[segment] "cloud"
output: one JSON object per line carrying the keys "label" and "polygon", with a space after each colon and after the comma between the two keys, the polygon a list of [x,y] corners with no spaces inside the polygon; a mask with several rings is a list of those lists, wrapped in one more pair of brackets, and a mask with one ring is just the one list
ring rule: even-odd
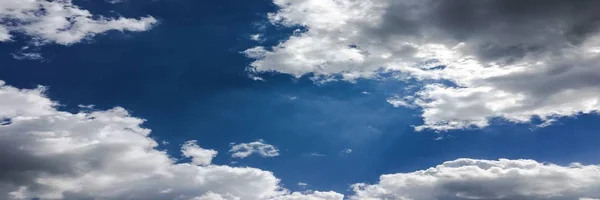
{"label": "cloud", "polygon": [[211,192],[208,192],[208,193],[199,197],[196,197],[190,200],[239,200],[241,199],[230,194],[223,195]]}
{"label": "cloud", "polygon": [[301,187],[305,187],[309,185],[309,184],[302,182],[298,182],[297,185]]}
{"label": "cloud", "polygon": [[227,199],[261,200],[272,199],[328,199],[323,197],[329,195],[337,198],[339,194],[318,192],[294,193],[280,186],[280,180],[271,172],[249,167],[235,167],[211,164],[211,160],[218,152],[200,148],[195,141],[186,142],[181,150],[184,155],[192,158],[192,163],[183,162],[178,163],[165,152],[157,149],[158,143],[149,136],[151,130],[141,127],[145,120],[130,115],[125,109],[118,107],[107,110],[92,110],[83,108],[82,112],[74,113],[57,110],[59,104],[44,95],[45,88],[21,89],[6,85],[0,80],[0,199],[31,199],[38,198],[43,200],[54,199],[127,199],[138,200],[171,199]]}
{"label": "cloud", "polygon": [[191,158],[192,158],[192,163],[198,165],[207,165],[211,164],[212,160],[218,153],[217,151],[210,149],[204,149],[202,148],[198,145],[196,140],[192,140],[185,143],[184,143],[181,149],[182,154],[186,157]]}
{"label": "cloud", "polygon": [[238,144],[232,143],[232,146],[229,152],[232,153],[231,157],[238,158],[245,158],[251,155],[256,153],[262,157],[274,157],[279,156],[279,150],[275,147],[273,145],[267,144],[264,142],[265,141],[261,139],[254,142],[246,143],[242,143]]}
{"label": "cloud", "polygon": [[264,40],[263,37],[263,35],[261,34],[252,34],[251,36],[250,34],[250,39],[254,41],[259,41],[259,42]]}
{"label": "cloud", "polygon": [[71,0],[50,1],[46,0],[24,0],[20,1],[8,0],[0,0],[0,42],[13,40],[15,33],[23,34],[31,38],[38,44],[51,43],[55,43],[63,45],[68,45],[76,43],[102,33],[113,30],[120,31],[144,31],[149,29],[158,22],[152,16],[142,17],[138,19],[119,17],[106,17],[92,14],[90,11],[83,9],[73,4]]}
{"label": "cloud", "polygon": [[105,0],[107,3],[116,4],[125,2],[125,0]]}
{"label": "cloud", "polygon": [[327,155],[324,154],[316,152],[311,152],[313,153],[309,153],[308,156],[313,157],[323,157]]}
{"label": "cloud", "polygon": [[535,0],[526,2],[515,0],[468,0],[459,2],[427,0],[371,0],[363,1],[341,0],[272,0],[279,10],[268,15],[272,24],[300,28],[286,40],[272,47],[258,46],[244,51],[248,57],[255,59],[250,68],[255,73],[274,71],[298,77],[310,74],[316,80],[341,80],[353,81],[360,78],[378,79],[381,72],[394,72],[399,79],[415,82],[422,89],[412,94],[408,101],[403,97],[391,98],[389,102],[396,106],[416,107],[422,109],[424,124],[417,126],[417,130],[431,129],[440,131],[469,128],[480,128],[488,126],[490,118],[500,118],[517,123],[529,123],[535,118],[540,118],[542,123],[583,113],[596,113],[600,108],[600,65],[600,32],[600,15],[596,8],[600,7],[600,2],[593,0],[572,1],[550,0]]}
{"label": "cloud", "polygon": [[413,101],[414,97],[410,96],[406,96],[401,98],[396,96],[397,97],[392,97],[387,99],[387,102],[393,106],[396,107],[401,107],[414,108],[414,107],[411,102]]}
{"label": "cloud", "polygon": [[344,154],[348,154],[352,153],[352,149],[345,149],[340,152]]}
{"label": "cloud", "polygon": [[[43,95],[46,88],[20,89],[6,85],[0,80],[0,186],[0,199],[107,199],[151,200],[156,199],[239,200],[342,200],[344,195],[331,191],[327,192],[317,191],[293,192],[282,187],[278,178],[271,172],[249,167],[235,167],[211,164],[212,158],[218,152],[201,148],[194,140],[182,145],[182,153],[192,158],[192,163],[183,162],[178,163],[165,152],[156,149],[158,143],[149,137],[151,130],[142,127],[144,120],[130,115],[125,109],[118,107],[107,110],[84,111],[73,113],[57,110],[58,103]],[[576,163],[566,166],[543,163],[532,160],[491,160],[457,159],[428,169],[414,172],[382,175],[376,184],[359,183],[351,185],[354,193],[350,198],[363,200],[376,199],[432,200],[437,199],[486,199],[579,200],[600,198],[600,166]]]}
{"label": "cloud", "polygon": [[355,193],[350,199],[356,200],[385,199],[420,200],[434,200],[438,199],[457,200],[477,199],[496,200],[522,199],[535,200],[573,200],[600,197],[600,166],[594,165],[587,166],[576,163],[566,166],[540,163],[533,160],[510,160],[504,159],[494,160],[458,159],[453,161],[449,161],[435,167],[415,172],[382,175],[378,183],[372,185],[361,183],[352,186]]}
{"label": "cloud", "polygon": [[299,98],[296,96],[288,96],[289,101],[290,100],[295,100]]}
{"label": "cloud", "polygon": [[42,55],[39,53],[30,53],[18,52],[20,53],[15,53],[11,54],[14,59],[21,60],[40,60],[44,59]]}
{"label": "cloud", "polygon": [[332,191],[326,192],[317,192],[319,191],[312,193],[307,193],[295,192],[289,195],[282,196],[274,198],[272,199],[275,200],[343,200],[343,195]]}
{"label": "cloud", "polygon": [[0,42],[4,41],[8,41],[10,40],[12,36],[10,35],[10,31],[6,28],[4,26],[0,26]]}

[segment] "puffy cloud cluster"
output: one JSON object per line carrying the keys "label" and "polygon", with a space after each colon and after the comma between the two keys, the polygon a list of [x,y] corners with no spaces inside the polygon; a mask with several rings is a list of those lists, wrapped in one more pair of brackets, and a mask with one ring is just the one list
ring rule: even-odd
{"label": "puffy cloud cluster", "polygon": [[137,19],[120,17],[116,18],[95,15],[73,4],[71,0],[0,0],[0,42],[13,40],[13,33],[20,33],[32,38],[39,43],[55,43],[65,45],[76,43],[82,40],[111,30],[124,31],[145,31],[158,21],[150,16]]}
{"label": "puffy cloud cluster", "polygon": [[545,164],[530,160],[510,160],[502,159],[497,161],[465,159],[452,160],[430,169],[408,173],[390,174],[381,176],[379,182],[373,185],[363,184],[356,184],[352,186],[356,194],[350,199],[361,200],[433,200],[441,199],[452,200],[484,199],[489,200],[514,200],[518,199],[537,200],[578,200],[600,198],[600,166],[591,165],[587,166],[575,163],[567,167],[550,164]]}
{"label": "puffy cloud cluster", "polygon": [[238,158],[245,158],[252,155],[253,154],[257,154],[261,156],[262,157],[274,157],[279,156],[279,151],[275,146],[265,143],[265,141],[261,139],[254,142],[246,143],[234,144],[236,143],[231,143],[231,148],[229,152],[232,153],[231,157]]}
{"label": "puffy cloud cluster", "polygon": [[[185,200],[341,200],[345,197],[340,193],[315,191],[292,192],[280,186],[280,180],[270,172],[255,168],[218,165],[212,164],[212,159],[217,155],[216,151],[202,148],[197,141],[188,141],[182,145],[181,154],[192,159],[191,163],[174,161],[165,151],[156,150],[157,142],[149,137],[150,130],[142,127],[144,120],[130,116],[126,110],[118,107],[108,110],[93,110],[90,106],[78,113],[73,113],[57,110],[58,103],[44,96],[45,88],[21,89],[9,86],[0,81],[0,199],[27,199],[38,198],[43,200],[60,199],[121,199],[144,200],[162,199]],[[382,175],[378,183],[370,185],[363,183],[353,185],[354,194],[350,199],[373,200],[402,199],[406,200],[463,199],[507,199],[588,200],[600,198],[600,166],[574,163],[569,166],[562,166],[541,163],[531,160],[489,160],[459,159],[417,172]]]}
{"label": "puffy cloud cluster", "polygon": [[184,144],[181,150],[184,156],[192,158],[192,163],[178,163],[164,151],[157,150],[157,142],[149,137],[150,130],[142,127],[143,119],[132,117],[125,109],[118,107],[108,110],[90,110],[74,113],[57,110],[58,103],[44,96],[44,86],[33,89],[20,89],[6,85],[0,80],[0,199],[78,199],[127,199],[138,200],[169,199],[252,200],[281,199],[332,200],[340,200],[342,195],[331,192],[319,192],[293,193],[280,186],[280,180],[268,171],[246,167],[234,167],[210,164],[217,151],[200,148],[196,141],[190,141]]}
{"label": "puffy cloud cluster", "polygon": [[393,97],[390,102],[397,106],[422,108],[424,123],[416,129],[446,130],[488,126],[490,118],[499,118],[518,123],[528,123],[539,117],[546,126],[557,118],[585,113],[596,113],[600,108],[600,45],[600,34],[598,30],[600,23],[600,2],[593,0],[570,1],[554,0],[477,0],[453,1],[418,0],[299,0],[272,0],[280,9],[275,13],[268,14],[272,24],[303,27],[304,31],[297,31],[286,40],[273,47],[258,46],[245,51],[246,55],[256,60],[250,66],[254,72],[276,71],[298,77],[309,74],[320,80],[332,80],[341,79],[351,81],[361,78],[378,78],[379,72],[392,72],[401,74],[397,78],[416,80],[422,90],[402,97]]}

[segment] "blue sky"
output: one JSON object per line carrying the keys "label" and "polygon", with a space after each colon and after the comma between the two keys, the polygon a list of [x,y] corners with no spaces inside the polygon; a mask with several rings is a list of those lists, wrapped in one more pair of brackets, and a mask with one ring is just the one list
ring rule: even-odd
{"label": "blue sky", "polygon": [[[118,106],[125,108],[134,117],[145,119],[142,127],[153,130],[149,137],[160,143],[155,149],[166,151],[180,162],[190,162],[180,152],[181,144],[196,139],[201,148],[219,151],[211,164],[238,167],[250,167],[272,172],[281,180],[280,186],[293,191],[315,190],[341,193],[349,197],[356,193],[349,186],[356,183],[376,184],[382,174],[409,173],[461,158],[489,160],[508,159],[527,159],[564,166],[576,161],[592,167],[599,163],[600,139],[597,111],[592,108],[590,114],[576,114],[587,110],[574,110],[575,114],[555,114],[550,118],[557,119],[551,125],[539,128],[541,111],[531,111],[532,121],[514,123],[509,113],[485,116],[490,124],[482,127],[456,127],[443,131],[434,126],[418,132],[414,128],[425,123],[423,113],[428,108],[414,103],[407,107],[395,107],[387,101],[395,97],[411,96],[408,89],[447,80],[398,79],[400,72],[374,77],[367,75],[351,80],[318,81],[325,76],[336,78],[356,68],[358,73],[368,72],[370,68],[355,67],[342,72],[302,70],[300,78],[294,78],[296,72],[284,66],[287,62],[273,56],[280,53],[273,45],[294,46],[286,41],[291,37],[320,37],[315,32],[308,36],[292,32],[299,27],[301,31],[315,30],[316,24],[284,25],[269,21],[266,13],[277,13],[282,6],[267,0],[240,1],[226,0],[221,1],[165,0],[149,1],[127,0],[116,4],[99,1],[72,1],[76,5],[96,15],[134,17],[152,16],[158,22],[145,31],[106,31],[68,45],[53,42],[37,45],[32,43],[33,36],[15,30],[12,41],[0,43],[0,78],[13,88],[34,88],[40,85],[47,86],[46,97],[60,103],[58,110],[76,113],[82,110],[78,105],[94,105],[94,110],[106,110]],[[231,143],[249,143],[261,139],[280,150],[277,157],[251,156],[243,159],[230,157]],[[24,46],[41,55],[42,59],[15,59],[13,55],[21,51]],[[258,46],[266,47],[271,54],[256,58],[243,54],[247,50]],[[269,66],[253,65],[258,59],[278,66],[266,71]],[[447,85],[462,84],[461,79],[450,79]],[[251,40],[252,34],[261,34],[262,41]],[[577,198],[597,198],[597,192]],[[450,113],[461,113],[465,110],[441,110]],[[251,79],[251,75],[260,76],[264,81]],[[377,50],[357,42],[361,48]],[[337,60],[327,61],[335,68]],[[298,182],[308,183],[306,187],[297,185]],[[470,83],[458,87],[472,88]],[[397,195],[388,199],[400,199],[401,194]],[[294,56],[287,52],[283,59]],[[372,199],[387,199],[381,195]],[[293,20],[295,12],[288,15]],[[291,3],[287,8],[294,9]],[[457,102],[462,99],[449,99]]]}

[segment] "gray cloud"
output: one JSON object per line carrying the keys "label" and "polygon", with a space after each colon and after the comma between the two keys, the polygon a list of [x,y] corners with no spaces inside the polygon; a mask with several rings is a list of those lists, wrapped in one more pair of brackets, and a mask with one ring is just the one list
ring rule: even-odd
{"label": "gray cloud", "polygon": [[[250,65],[254,72],[275,71],[299,77],[308,74],[313,74],[317,80],[324,81],[339,79],[351,81],[361,78],[377,78],[380,71],[401,72],[401,79],[410,78],[422,82],[422,90],[408,95],[412,101],[405,101],[403,106],[423,109],[424,125],[417,126],[417,130],[430,129],[441,131],[474,127],[481,128],[489,125],[488,118],[501,118],[518,123],[529,123],[533,117],[540,117],[546,125],[560,117],[600,111],[600,98],[596,95],[600,90],[600,67],[597,63],[600,59],[600,34],[598,29],[600,22],[600,2],[592,0],[572,1],[552,0],[548,1],[484,0],[444,1],[423,0],[379,1],[326,0],[322,1],[310,0],[295,1],[279,0],[273,2],[281,9],[269,15],[272,23],[289,26],[302,25],[308,30],[291,36],[287,40],[271,48],[259,46],[245,51],[248,56],[256,60]],[[448,85],[435,83],[442,81],[453,83]],[[393,99],[402,99],[406,97],[397,96]]]}

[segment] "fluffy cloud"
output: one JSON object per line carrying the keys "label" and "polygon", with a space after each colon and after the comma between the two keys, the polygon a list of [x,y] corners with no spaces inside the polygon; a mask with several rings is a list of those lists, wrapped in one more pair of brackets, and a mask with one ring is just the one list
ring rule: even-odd
{"label": "fluffy cloud", "polygon": [[[191,163],[178,163],[165,152],[156,149],[157,142],[149,137],[150,130],[142,127],[143,119],[130,116],[126,110],[118,107],[108,110],[83,111],[78,113],[65,112],[56,109],[57,103],[44,96],[44,87],[20,89],[6,85],[0,81],[0,199],[114,199],[151,200],[155,199],[214,200],[342,200],[344,195],[334,192],[292,192],[280,186],[280,181],[271,172],[249,167],[235,167],[211,164],[216,151],[201,148],[196,141],[186,142],[182,147],[182,155],[193,158]],[[531,160],[489,160],[459,159],[417,172],[382,175],[378,183],[370,185],[363,183],[353,185],[354,195],[349,198],[362,200],[403,199],[427,200],[444,199],[509,199],[588,200],[600,198],[600,166],[575,163],[568,166],[541,163]]]}
{"label": "fluffy cloud", "polygon": [[150,130],[142,127],[143,119],[130,116],[125,109],[118,107],[108,110],[94,110],[86,109],[78,113],[73,113],[57,110],[58,103],[51,100],[44,95],[44,86],[33,89],[20,89],[6,85],[0,80],[0,199],[30,199],[34,198],[47,199],[130,199],[134,200],[173,199],[222,199],[229,200],[242,199],[246,200],[285,199],[340,199],[338,194],[327,192],[291,193],[279,184],[280,180],[270,172],[254,168],[225,166],[210,164],[217,151],[203,149],[193,141],[185,143],[182,148],[183,155],[192,158],[192,163],[178,163],[165,152],[156,149],[157,142],[149,137]]}
{"label": "fluffy cloud", "polygon": [[299,77],[308,74],[319,80],[332,80],[341,79],[351,81],[360,78],[378,78],[379,72],[393,72],[399,74],[398,78],[415,80],[422,89],[405,97],[394,97],[389,101],[396,106],[417,107],[422,108],[424,123],[416,129],[446,130],[488,126],[490,118],[499,118],[518,123],[529,123],[534,118],[540,118],[545,126],[558,118],[583,113],[596,113],[600,108],[600,65],[600,34],[598,30],[600,23],[599,2],[594,0],[571,1],[547,0],[520,1],[516,0],[474,0],[458,1],[412,0],[369,0],[365,1],[345,0],[272,0],[280,9],[275,13],[269,14],[270,22],[278,25],[303,27],[304,31],[297,31],[286,40],[273,47],[255,47],[245,51],[247,56],[256,59],[250,66],[254,72],[274,71]]}
{"label": "fluffy cloud", "polygon": [[71,0],[58,0],[54,1],[44,0],[0,0],[0,41],[8,41],[13,38],[12,33],[20,33],[30,37],[39,43],[55,43],[65,45],[76,43],[82,40],[104,32],[112,30],[123,31],[145,31],[158,21],[150,16],[137,19],[120,17],[116,18],[94,15],[87,10],[82,9],[73,4]]}
{"label": "fluffy cloud", "polygon": [[218,153],[217,151],[209,149],[204,149],[199,146],[195,140],[191,140],[191,141],[186,142],[182,147],[181,151],[184,156],[190,158],[192,158],[192,163],[196,164],[197,165],[207,165],[211,164],[212,160]]}
{"label": "fluffy cloud", "polygon": [[377,184],[370,185],[366,184],[356,184],[352,186],[356,194],[350,199],[363,200],[389,200],[393,199],[408,200],[435,200],[439,199],[456,200],[478,199],[495,200],[523,199],[534,200],[576,200],[600,198],[600,166],[592,165],[586,166],[576,163],[566,166],[539,163],[532,160],[510,160],[502,159],[498,161],[466,159],[459,159],[454,161],[449,161],[430,169],[408,173],[383,175]]}
{"label": "fluffy cloud", "polygon": [[231,144],[232,146],[229,152],[232,153],[231,157],[238,158],[245,158],[255,153],[263,157],[274,157],[279,155],[279,150],[275,147],[273,145],[267,144],[262,139],[254,142],[237,144],[233,143]]}

